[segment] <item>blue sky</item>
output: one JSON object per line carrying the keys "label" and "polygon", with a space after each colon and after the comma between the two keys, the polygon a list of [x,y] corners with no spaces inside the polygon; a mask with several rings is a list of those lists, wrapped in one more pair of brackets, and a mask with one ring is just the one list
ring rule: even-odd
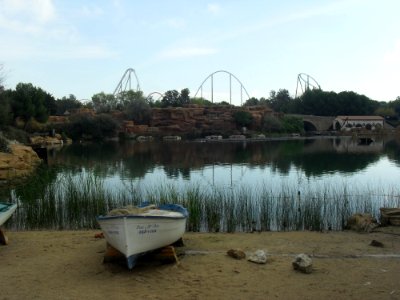
{"label": "blue sky", "polygon": [[[189,88],[193,97],[204,78],[216,70],[226,70],[234,74],[243,84],[251,97],[268,97],[271,90],[288,89],[291,95],[295,95],[298,73],[307,73],[316,79],[323,90],[336,92],[351,90],[377,100],[388,101],[396,99],[400,94],[400,0],[351,0],[339,1],[310,0],[184,1],[156,1],[112,0],[108,1],[48,0],[0,0],[0,58],[7,88],[14,88],[18,82],[30,82],[58,97],[74,94],[78,99],[88,99],[97,92],[112,93],[127,68],[135,69],[141,88],[145,95],[156,91],[161,93],[173,89]],[[223,73],[217,73],[214,77],[214,99],[228,100],[229,88],[229,77]],[[233,103],[238,104],[239,85],[233,80]],[[211,84],[207,81],[204,86],[204,96],[208,96]]]}

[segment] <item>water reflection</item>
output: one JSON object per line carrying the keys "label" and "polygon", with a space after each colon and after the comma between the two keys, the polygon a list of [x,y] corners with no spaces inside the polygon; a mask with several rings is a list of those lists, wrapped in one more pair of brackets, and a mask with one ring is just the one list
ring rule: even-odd
{"label": "water reflection", "polygon": [[171,143],[153,142],[145,143],[129,142],[121,144],[117,143],[91,144],[79,144],[68,146],[52,152],[49,157],[49,166],[61,166],[60,170],[67,170],[74,173],[78,173],[84,168],[102,177],[111,177],[117,175],[124,179],[143,179],[147,175],[153,173],[156,169],[161,168],[168,179],[181,178],[191,181],[191,173],[211,166],[226,165],[246,165],[249,170],[270,168],[274,172],[283,175],[289,174],[293,167],[302,171],[307,176],[319,176],[335,172],[352,173],[365,169],[369,165],[377,162],[382,156],[386,155],[400,165],[400,146],[398,141],[394,140],[386,142],[382,139],[376,139],[367,145],[361,145],[357,139],[347,138],[336,138],[334,139],[326,139],[232,143],[203,143],[189,142]]}
{"label": "water reflection", "polygon": [[[14,219],[17,228],[92,228],[96,226],[95,215],[106,212],[109,207],[138,202],[143,199],[159,202],[164,200],[177,201],[185,205],[192,205],[191,212],[198,211],[200,215],[195,216],[190,226],[198,230],[203,226],[215,228],[250,228],[254,222],[261,228],[284,230],[309,227],[313,222],[319,226],[333,226],[340,229],[347,215],[360,210],[374,213],[383,204],[398,200],[398,190],[389,188],[396,185],[400,174],[400,144],[398,140],[375,139],[367,143],[351,138],[225,143],[218,142],[206,143],[188,142],[170,143],[156,142],[140,143],[136,142],[93,144],[76,144],[57,149],[49,150],[48,164],[41,167],[34,176],[21,185],[0,190],[0,200],[10,196],[21,204],[19,211]],[[159,189],[164,183],[176,185],[174,190],[164,185]],[[330,211],[337,211],[328,221]],[[213,217],[216,210],[220,211],[218,217]],[[223,226],[217,221],[228,222]],[[208,226],[203,224],[204,220],[208,220]],[[247,218],[244,226],[242,217]],[[240,215],[247,210],[246,216]],[[322,207],[325,214],[320,214]],[[193,186],[197,187],[193,193]]]}

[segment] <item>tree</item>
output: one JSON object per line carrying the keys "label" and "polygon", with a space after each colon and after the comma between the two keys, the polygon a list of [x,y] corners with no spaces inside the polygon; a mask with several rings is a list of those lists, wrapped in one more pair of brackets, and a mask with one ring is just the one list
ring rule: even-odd
{"label": "tree", "polygon": [[273,90],[270,92],[270,96],[268,100],[267,99],[268,106],[272,108],[274,111],[287,113],[291,111],[291,105],[293,104],[293,100],[291,96],[289,94],[288,90],[284,89],[279,89],[279,91],[277,92]]}
{"label": "tree", "polygon": [[119,94],[116,100],[117,102],[117,106],[116,108],[120,110],[124,110],[132,103],[139,101],[143,102],[147,102],[143,95],[143,91],[137,91],[129,90]]}
{"label": "tree", "polygon": [[396,98],[397,99],[388,103],[389,107],[391,107],[396,113],[398,118],[400,118],[400,96]]}
{"label": "tree", "polygon": [[14,116],[15,117],[21,117],[26,123],[30,118],[34,118],[40,122],[44,122],[48,119],[49,112],[46,106],[46,98],[51,99],[47,102],[49,103],[53,100],[52,96],[40,88],[35,87],[30,83],[18,83],[15,90],[14,92],[13,90],[11,104]]}
{"label": "tree", "polygon": [[199,105],[204,106],[212,106],[212,102],[204,98],[198,97],[194,98],[191,98],[190,103]]}
{"label": "tree", "polygon": [[4,68],[2,64],[0,64],[0,93],[4,92],[4,88],[3,83],[5,79],[5,76],[3,72],[3,68]]}
{"label": "tree", "polygon": [[151,118],[151,109],[150,104],[143,96],[142,91],[135,91],[137,92],[131,90],[126,92],[122,96],[121,94],[120,103],[121,107],[130,119],[132,119],[135,123],[142,124],[148,124]]}
{"label": "tree", "polygon": [[72,94],[71,94],[67,97],[65,96],[60,99],[59,98],[56,102],[56,114],[59,115],[63,115],[65,112],[70,111],[76,109],[78,109],[82,107],[82,103],[76,99],[76,97]]}
{"label": "tree", "polygon": [[103,92],[96,94],[92,96],[92,101],[94,108],[98,113],[102,113],[109,112],[117,107],[117,101],[114,96],[113,94],[106,94]]}
{"label": "tree", "polygon": [[0,126],[10,125],[12,121],[13,117],[10,101],[9,95],[11,91],[0,91]]}
{"label": "tree", "polygon": [[190,103],[190,96],[189,98],[190,90],[187,88],[183,89],[182,89],[180,94],[179,101],[180,106],[182,106]]}
{"label": "tree", "polygon": [[77,140],[83,138],[90,138],[98,140],[115,136],[118,125],[112,117],[108,115],[100,115],[92,116],[82,115],[78,115],[72,119],[67,130],[68,135],[73,138]]}
{"label": "tree", "polygon": [[4,65],[0,64],[0,126],[2,126],[10,124],[12,119],[12,113],[11,109],[10,100],[7,94],[10,94],[5,92],[3,84],[4,79],[3,70],[3,66]]}
{"label": "tree", "polygon": [[190,99],[189,95],[190,93],[189,89],[186,88],[181,90],[181,93],[175,90],[170,90],[165,93],[163,98],[161,101],[162,107],[181,107],[191,102]]}
{"label": "tree", "polygon": [[338,94],[334,92],[328,92],[317,89],[312,90],[308,90],[300,97],[294,100],[293,106],[291,104],[291,112],[295,113],[316,115],[323,116],[352,115],[372,115],[379,106],[379,102],[374,101],[363,95],[360,95],[354,92],[348,91],[341,92]]}
{"label": "tree", "polygon": [[254,106],[259,105],[259,100],[257,98],[253,97],[252,97],[247,100],[246,101],[244,104],[244,106]]}
{"label": "tree", "polygon": [[175,90],[168,90],[164,95],[163,99],[161,100],[162,106],[163,107],[174,107],[178,106],[179,100],[179,92]]}
{"label": "tree", "polygon": [[385,107],[379,107],[375,112],[375,114],[381,116],[385,118],[392,118],[396,117],[396,112],[393,108],[388,106],[383,106]]}

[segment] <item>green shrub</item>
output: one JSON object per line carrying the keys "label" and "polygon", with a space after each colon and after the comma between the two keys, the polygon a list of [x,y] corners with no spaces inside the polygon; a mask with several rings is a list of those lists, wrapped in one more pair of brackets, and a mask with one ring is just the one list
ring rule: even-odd
{"label": "green shrub", "polygon": [[286,133],[304,133],[304,127],[302,119],[297,117],[289,116],[284,116],[282,120],[282,124],[283,128]]}
{"label": "green shrub", "polygon": [[263,129],[265,132],[272,133],[279,133],[283,131],[283,129],[282,120],[274,116],[273,116],[268,115],[264,117],[263,122]]}
{"label": "green shrub", "polygon": [[234,121],[235,120],[236,125],[243,127],[247,126],[251,124],[253,118],[250,112],[246,111],[238,111],[233,114]]}
{"label": "green shrub", "polygon": [[117,123],[111,116],[103,114],[94,116],[82,115],[75,117],[71,122],[67,134],[75,140],[83,138],[96,139],[103,139],[113,137],[116,135],[116,131],[118,127]]}

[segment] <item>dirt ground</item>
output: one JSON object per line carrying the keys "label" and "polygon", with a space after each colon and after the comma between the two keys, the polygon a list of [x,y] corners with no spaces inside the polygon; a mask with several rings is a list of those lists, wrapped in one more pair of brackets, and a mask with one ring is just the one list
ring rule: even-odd
{"label": "dirt ground", "polygon": [[[186,253],[181,257],[179,264],[162,264],[158,261],[141,262],[132,270],[128,270],[126,266],[115,263],[102,263],[106,245],[105,239],[96,239],[94,234],[100,231],[49,231],[7,232],[10,244],[6,246],[0,246],[0,299],[189,299],[400,299],[400,227],[388,227],[372,233],[338,232],[277,232],[225,234],[219,233],[185,233],[184,238],[185,246],[180,250]],[[268,252],[268,263],[263,265],[253,263],[246,260],[236,260],[226,255],[227,249],[243,249],[247,255],[261,248]],[[307,253],[313,258],[313,273],[305,274],[293,270],[291,262],[298,253]],[[372,239],[383,243],[383,248],[370,246]]]}

